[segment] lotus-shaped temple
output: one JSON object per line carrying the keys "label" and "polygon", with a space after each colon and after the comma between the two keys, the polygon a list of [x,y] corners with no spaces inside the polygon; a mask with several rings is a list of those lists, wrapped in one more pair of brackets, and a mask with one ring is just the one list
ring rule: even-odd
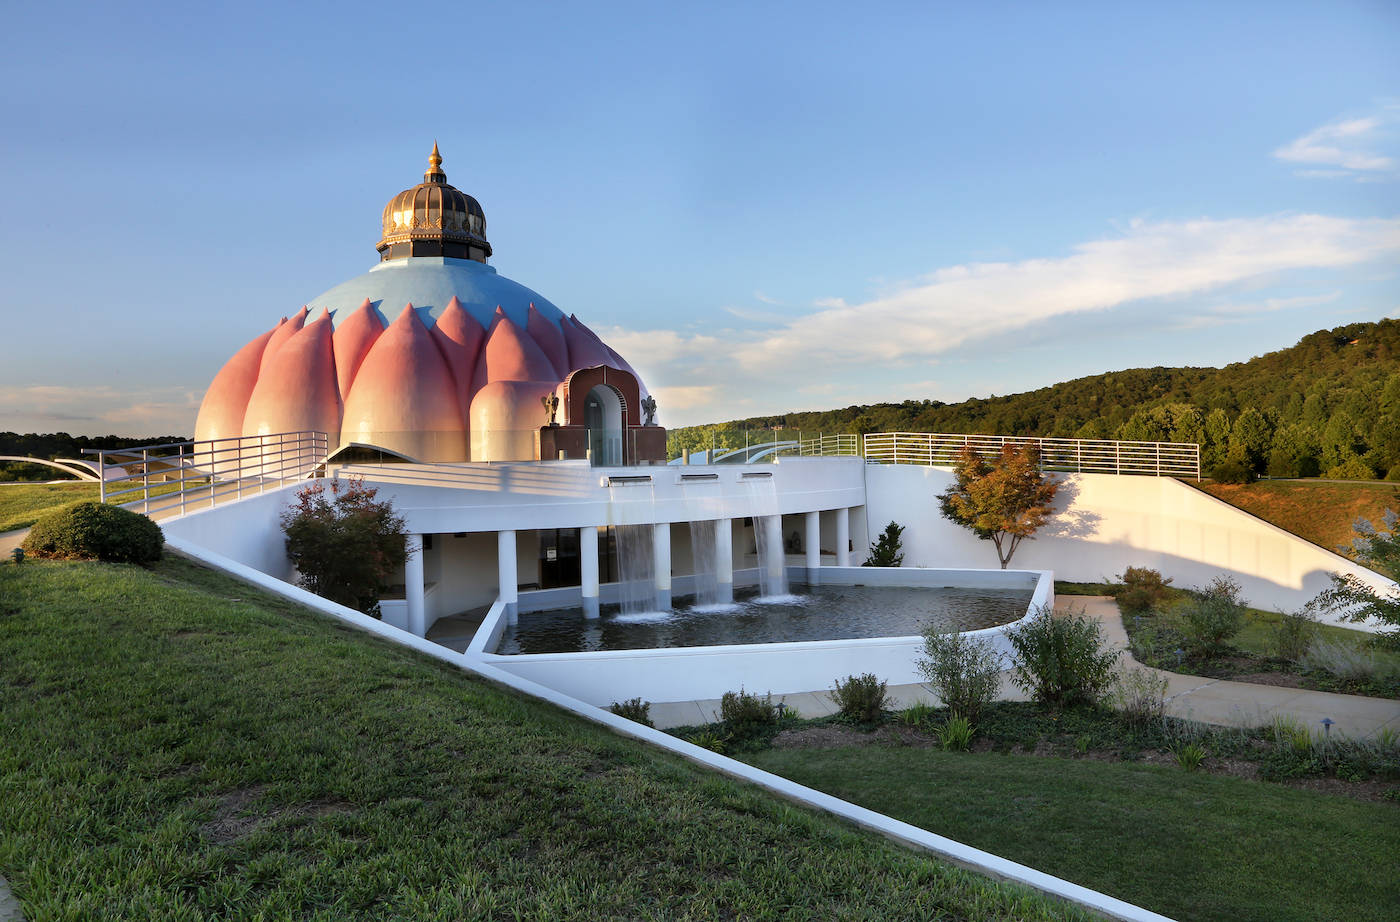
{"label": "lotus-shaped temple", "polygon": [[584,324],[528,288],[498,274],[486,261],[492,252],[483,211],[477,200],[448,184],[436,143],[423,182],[394,196],[384,208],[380,263],[365,274],[330,289],[244,346],[217,373],[201,405],[196,426],[197,440],[220,439],[309,430],[326,432],[336,452],[373,449],[414,461],[488,461],[589,458],[600,464],[626,464],[665,459],[665,432],[642,411],[648,393],[632,367]]}

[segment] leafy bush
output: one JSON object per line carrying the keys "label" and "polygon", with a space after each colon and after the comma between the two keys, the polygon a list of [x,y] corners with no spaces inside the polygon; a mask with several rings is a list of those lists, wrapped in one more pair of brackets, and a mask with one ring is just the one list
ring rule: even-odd
{"label": "leafy bush", "polygon": [[882,716],[887,703],[887,683],[878,679],[874,674],[868,673],[859,676],[849,676],[843,680],[838,680],[830,696],[843,716],[862,723],[872,723],[878,721]]}
{"label": "leafy bush", "polygon": [[948,720],[940,732],[941,743],[944,750],[957,751],[966,751],[969,747],[975,732],[975,728],[967,718],[960,715],[955,714],[950,716]]}
{"label": "leafy bush", "polygon": [[[1380,642],[1400,649],[1400,588],[1392,585],[1383,593],[1357,575],[1332,573],[1330,577],[1333,584],[1308,604],[1324,612],[1336,613],[1353,622],[1375,619],[1395,629],[1376,635]],[[1386,509],[1380,528],[1362,517],[1352,525],[1356,536],[1350,549],[1359,562],[1370,568],[1400,578],[1400,519],[1393,510]]]}
{"label": "leafy bush", "polygon": [[1372,480],[1376,478],[1376,474],[1365,462],[1358,458],[1352,457],[1340,464],[1334,465],[1325,472],[1324,477],[1328,479],[1341,480]]}
{"label": "leafy bush", "polygon": [[1165,695],[1169,680],[1164,676],[1148,670],[1130,669],[1118,674],[1110,694],[1110,703],[1114,710],[1118,711],[1127,722],[1138,727],[1143,727],[1160,721],[1165,712]]}
{"label": "leafy bush", "polygon": [[1272,642],[1276,653],[1279,657],[1295,663],[1302,662],[1314,641],[1317,631],[1317,623],[1309,609],[1305,608],[1298,611],[1282,613]]}
{"label": "leafy bush", "polygon": [[1062,617],[1054,617],[1049,606],[1042,606],[1033,617],[1008,631],[1006,636],[1013,648],[1013,678],[1017,685],[1043,705],[1068,706],[1094,703],[1113,682],[1118,652],[1105,649],[1100,626],[1096,621],[1075,613]]}
{"label": "leafy bush", "polygon": [[1238,484],[1247,484],[1252,482],[1255,478],[1254,472],[1243,459],[1231,457],[1217,463],[1209,474],[1217,483]]}
{"label": "leafy bush", "polygon": [[655,726],[649,715],[650,704],[639,697],[622,702],[613,702],[608,709],[614,714],[629,720],[651,727]]}
{"label": "leafy bush", "polygon": [[1129,567],[1119,577],[1121,586],[1115,594],[1116,600],[1122,610],[1128,613],[1139,613],[1155,610],[1165,602],[1170,596],[1169,586],[1172,580],[1163,578],[1158,570],[1142,567]]}
{"label": "leafy bush", "polygon": [[403,519],[395,514],[389,502],[376,500],[377,489],[365,487],[360,480],[332,481],[329,498],[320,479],[297,493],[297,502],[283,513],[281,520],[288,555],[300,575],[300,584],[310,592],[378,618],[380,595],[390,576],[403,566],[407,558],[407,535]]}
{"label": "leafy bush", "polygon": [[964,717],[970,721],[978,718],[985,707],[996,698],[1002,668],[1001,657],[987,640],[970,637],[958,632],[942,633],[930,628],[924,634],[924,658],[916,660],[916,667],[930,688],[955,715]]}
{"label": "leafy bush", "polygon": [[1180,602],[1173,612],[1188,648],[1195,654],[1209,656],[1224,652],[1228,642],[1243,628],[1245,621],[1245,607],[1240,598],[1240,585],[1230,577],[1218,576],[1205,589],[1193,591],[1192,598]]}
{"label": "leafy bush", "polygon": [[892,521],[885,528],[872,547],[868,559],[861,565],[868,567],[898,567],[902,565],[903,558],[902,547],[902,534],[905,528]]}
{"label": "leafy bush", "polygon": [[738,692],[727,692],[721,697],[720,719],[737,735],[745,735],[775,724],[777,720],[777,710],[771,699],[771,693],[762,697],[745,691],[741,688]]}
{"label": "leafy bush", "polygon": [[163,552],[163,534],[159,526],[148,517],[118,507],[97,502],[85,501],[62,507],[39,518],[22,544],[26,553],[39,558],[70,559],[95,559],[103,561],[145,564],[159,560]]}

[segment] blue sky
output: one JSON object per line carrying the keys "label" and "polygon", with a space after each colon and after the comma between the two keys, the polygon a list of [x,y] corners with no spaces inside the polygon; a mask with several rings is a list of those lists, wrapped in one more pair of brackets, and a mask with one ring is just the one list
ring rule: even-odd
{"label": "blue sky", "polygon": [[435,137],[450,181],[483,202],[498,270],[580,316],[643,372],[668,426],[908,397],[959,400],[1137,365],[1220,365],[1286,346],[1318,328],[1400,314],[1400,5],[1390,2],[1218,4],[539,4],[474,5],[296,4],[10,5],[3,41],[0,152],[4,336],[0,336],[0,430],[190,434],[199,400],[216,370],[238,347],[320,292],[373,266],[382,203],[418,180]]}

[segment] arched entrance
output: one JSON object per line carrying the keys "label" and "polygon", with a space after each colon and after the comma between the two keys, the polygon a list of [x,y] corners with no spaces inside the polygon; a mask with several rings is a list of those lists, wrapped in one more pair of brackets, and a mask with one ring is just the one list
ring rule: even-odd
{"label": "arched entrance", "polygon": [[605,384],[593,386],[586,395],[584,407],[584,423],[588,430],[588,442],[593,466],[619,466],[624,463],[623,446],[623,405],[621,396],[614,388]]}

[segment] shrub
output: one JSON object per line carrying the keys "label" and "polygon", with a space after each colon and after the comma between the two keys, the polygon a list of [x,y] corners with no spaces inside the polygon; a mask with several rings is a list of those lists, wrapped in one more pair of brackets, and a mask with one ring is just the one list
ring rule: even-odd
{"label": "shrub", "polygon": [[898,567],[902,565],[903,558],[902,549],[902,534],[905,528],[891,521],[886,527],[872,547],[868,559],[861,565],[868,567]]}
{"label": "shrub", "polygon": [[837,705],[842,715],[858,722],[871,723],[878,721],[883,714],[887,701],[887,683],[878,679],[874,674],[867,673],[860,676],[849,676],[843,680],[838,680],[830,696]]}
{"label": "shrub", "polygon": [[407,536],[403,519],[395,514],[389,502],[376,500],[377,491],[356,479],[332,482],[328,499],[323,481],[317,481],[297,492],[297,502],[283,513],[281,521],[286,538],[286,552],[300,575],[300,584],[310,592],[378,618],[380,594],[389,578],[407,560]]}
{"label": "shrub", "polygon": [[163,534],[159,526],[146,516],[111,505],[88,501],[62,507],[39,518],[22,544],[26,553],[39,558],[70,559],[96,559],[100,561],[145,564],[160,560],[163,550]]}
{"label": "shrub", "polygon": [[1235,458],[1228,458],[1215,465],[1211,472],[1211,476],[1217,483],[1238,484],[1247,484],[1253,482],[1255,474],[1243,459]]}
{"label": "shrub", "polygon": [[730,738],[726,735],[722,736],[716,732],[707,730],[701,730],[687,737],[687,741],[700,747],[723,755],[726,743]]}
{"label": "shrub", "polygon": [[899,720],[908,727],[918,728],[929,725],[937,712],[937,708],[924,702],[918,702],[898,714]]}
{"label": "shrub", "polygon": [[614,714],[629,720],[651,727],[655,726],[649,715],[650,704],[639,697],[622,702],[613,702],[608,709]]}
{"label": "shrub", "polygon": [[1342,463],[1329,468],[1323,476],[1328,479],[1349,480],[1373,480],[1376,476],[1375,472],[1365,462],[1353,456]]}
{"label": "shrub", "polygon": [[1218,576],[1205,589],[1193,591],[1193,597],[1180,603],[1173,611],[1188,648],[1195,654],[1209,656],[1223,652],[1227,644],[1244,626],[1245,608],[1239,596],[1241,586],[1230,577]]}
{"label": "shrub", "polygon": [[1042,704],[1060,707],[1094,703],[1113,682],[1118,652],[1105,649],[1100,627],[1096,621],[1075,613],[1062,617],[1054,617],[1048,606],[1042,606],[1033,617],[1008,631],[1006,636],[1013,648],[1013,678],[1017,685]]}
{"label": "shrub", "polygon": [[1299,664],[1307,654],[1316,636],[1317,624],[1309,609],[1305,608],[1295,612],[1282,612],[1272,643],[1276,653],[1279,657]]}
{"label": "shrub", "polygon": [[1163,579],[1159,571],[1143,567],[1129,567],[1118,577],[1122,585],[1114,595],[1121,609],[1128,613],[1140,613],[1152,611],[1160,606],[1170,597],[1169,587],[1171,579]]}
{"label": "shrub", "polygon": [[987,640],[969,637],[959,632],[942,633],[930,628],[924,634],[924,652],[927,658],[916,659],[916,667],[930,688],[954,714],[964,717],[970,721],[978,718],[982,710],[996,698],[1002,668],[1001,657]]}
{"label": "shrub", "polygon": [[1160,721],[1165,714],[1165,695],[1168,685],[1167,677],[1148,670],[1138,669],[1129,669],[1118,674],[1110,696],[1110,704],[1131,725],[1143,727]]}
{"label": "shrub", "polygon": [[721,719],[735,734],[744,735],[776,723],[777,719],[777,710],[771,699],[771,693],[762,697],[745,691],[741,688],[738,692],[728,691],[722,695],[720,714]]}
{"label": "shrub", "polygon": [[975,729],[969,720],[965,717],[955,714],[950,716],[944,727],[939,731],[943,750],[965,751],[969,748]]}
{"label": "shrub", "polygon": [[1177,748],[1174,753],[1178,765],[1188,772],[1193,772],[1199,769],[1205,757],[1205,751],[1201,746],[1195,743],[1188,743]]}

